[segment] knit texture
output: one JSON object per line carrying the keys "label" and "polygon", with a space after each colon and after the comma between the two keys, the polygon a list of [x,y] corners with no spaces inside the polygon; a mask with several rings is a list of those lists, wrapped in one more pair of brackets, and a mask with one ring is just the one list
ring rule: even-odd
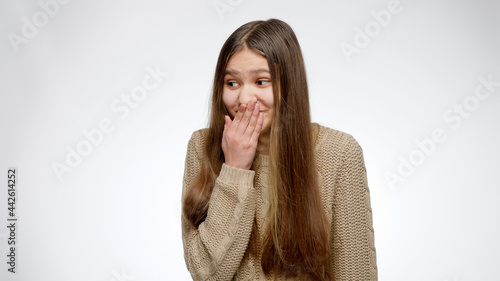
{"label": "knit texture", "polygon": [[[217,280],[274,280],[265,276],[260,265],[260,259],[248,254],[247,250],[254,245],[249,245],[254,219],[258,225],[260,238],[263,238],[267,220],[266,215],[269,208],[268,191],[268,170],[269,156],[256,154],[251,170],[235,168],[224,164],[216,180],[210,200],[206,219],[196,229],[182,216],[182,232],[185,262],[194,281]],[[372,225],[372,214],[362,149],[354,138],[350,135],[312,122],[315,150],[320,184],[321,200],[328,219],[331,224],[330,245],[333,256],[334,275],[336,281],[347,280],[377,280],[376,252],[374,244],[374,231]],[[201,129],[193,133],[188,145],[183,183],[183,194],[200,169],[207,129]],[[306,280],[300,278],[292,280]]]}

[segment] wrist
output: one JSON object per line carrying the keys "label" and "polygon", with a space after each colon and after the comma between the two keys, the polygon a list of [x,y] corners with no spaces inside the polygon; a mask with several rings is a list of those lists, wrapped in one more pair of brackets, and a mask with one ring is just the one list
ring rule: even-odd
{"label": "wrist", "polygon": [[238,168],[230,166],[225,163],[222,166],[218,179],[223,181],[231,185],[235,185],[248,184],[249,186],[253,186],[253,182],[255,171],[251,170]]}
{"label": "wrist", "polygon": [[243,169],[248,170],[250,170],[251,166],[252,165],[244,165],[240,163],[234,163],[229,161],[225,161],[224,164],[233,168]]}

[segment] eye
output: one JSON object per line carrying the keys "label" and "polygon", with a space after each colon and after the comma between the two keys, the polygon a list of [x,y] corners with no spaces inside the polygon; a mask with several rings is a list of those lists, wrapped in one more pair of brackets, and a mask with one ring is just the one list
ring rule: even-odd
{"label": "eye", "polygon": [[261,86],[266,85],[271,81],[268,80],[259,80],[258,79],[257,84]]}
{"label": "eye", "polygon": [[229,87],[236,87],[240,85],[235,81],[228,81],[227,84]]}

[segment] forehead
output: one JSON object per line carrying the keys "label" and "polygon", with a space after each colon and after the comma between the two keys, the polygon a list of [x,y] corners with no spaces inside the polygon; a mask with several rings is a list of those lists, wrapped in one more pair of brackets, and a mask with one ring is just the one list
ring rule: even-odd
{"label": "forehead", "polygon": [[264,72],[269,72],[269,69],[267,61],[265,57],[249,49],[246,48],[234,54],[230,59],[226,68],[225,74],[234,74]]}

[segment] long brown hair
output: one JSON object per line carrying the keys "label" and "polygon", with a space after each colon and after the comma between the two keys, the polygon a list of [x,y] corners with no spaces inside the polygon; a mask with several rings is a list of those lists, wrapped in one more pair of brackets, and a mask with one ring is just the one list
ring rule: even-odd
{"label": "long brown hair", "polygon": [[316,280],[333,280],[332,254],[329,245],[329,226],[321,202],[314,150],[310,114],[307,81],[303,59],[298,41],[291,27],[285,22],[275,19],[264,21],[255,21],[245,24],[239,28],[227,39],[220,52],[214,78],[210,124],[204,148],[204,155],[200,171],[187,190],[183,203],[183,214],[196,228],[206,218],[209,200],[215,180],[224,162],[224,156],[221,146],[224,123],[224,115],[228,114],[222,99],[225,69],[232,55],[244,48],[249,48],[267,59],[271,76],[275,108],[271,127],[269,165],[269,194],[270,198],[269,223],[262,242],[261,266],[266,274],[292,276],[307,275]]}

